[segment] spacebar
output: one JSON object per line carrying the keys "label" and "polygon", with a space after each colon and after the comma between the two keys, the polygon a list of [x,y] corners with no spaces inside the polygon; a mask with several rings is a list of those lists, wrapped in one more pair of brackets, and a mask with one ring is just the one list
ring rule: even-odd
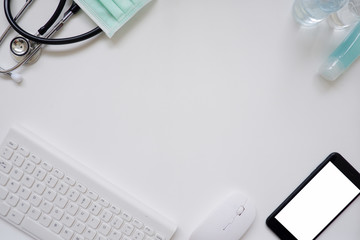
{"label": "spacebar", "polygon": [[30,233],[34,236],[41,240],[63,240],[59,236],[40,225],[38,222],[32,220],[32,219],[25,217],[27,218],[24,218],[21,224],[22,228],[26,230],[26,231]]}

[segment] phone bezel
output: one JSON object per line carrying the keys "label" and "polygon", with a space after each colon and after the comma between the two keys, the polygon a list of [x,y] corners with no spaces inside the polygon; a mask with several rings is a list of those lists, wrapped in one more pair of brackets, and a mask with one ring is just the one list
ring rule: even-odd
{"label": "phone bezel", "polygon": [[[327,157],[299,186],[285,199],[267,219],[266,222],[267,226],[281,239],[292,240],[298,240],[274,217],[304,188],[327,164],[327,163],[331,162],[352,182],[356,187],[360,189],[360,173],[348,162],[338,153],[334,152]],[[357,198],[360,194],[359,194],[351,201],[328,223],[324,229],[322,229],[314,239],[316,239],[336,218]]]}

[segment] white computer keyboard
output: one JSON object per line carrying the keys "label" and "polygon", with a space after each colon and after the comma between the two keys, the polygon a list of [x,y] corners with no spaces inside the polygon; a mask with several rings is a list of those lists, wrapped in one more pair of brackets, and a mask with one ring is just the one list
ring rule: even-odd
{"label": "white computer keyboard", "polygon": [[169,220],[138,201],[125,192],[108,183],[96,174],[79,163],[72,160],[23,128],[12,128],[0,147],[0,217],[36,239],[43,240],[160,240],[170,240],[177,227]]}

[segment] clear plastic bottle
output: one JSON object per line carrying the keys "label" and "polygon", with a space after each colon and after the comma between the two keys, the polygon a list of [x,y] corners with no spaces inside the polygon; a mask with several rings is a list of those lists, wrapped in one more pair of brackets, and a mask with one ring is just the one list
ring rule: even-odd
{"label": "clear plastic bottle", "polygon": [[327,18],[331,14],[338,11],[342,8],[347,4],[349,0],[295,0],[293,7],[293,15],[296,21],[305,26],[313,26]]}
{"label": "clear plastic bottle", "polygon": [[320,68],[320,75],[326,79],[332,81],[337,79],[341,74],[347,70],[360,55],[360,23],[357,23],[348,35],[343,41],[330,55]]}
{"label": "clear plastic bottle", "polygon": [[348,1],[350,2],[337,12],[331,14],[328,21],[329,25],[336,29],[342,29],[351,26],[355,25],[356,23],[360,21],[360,0],[350,0]]}

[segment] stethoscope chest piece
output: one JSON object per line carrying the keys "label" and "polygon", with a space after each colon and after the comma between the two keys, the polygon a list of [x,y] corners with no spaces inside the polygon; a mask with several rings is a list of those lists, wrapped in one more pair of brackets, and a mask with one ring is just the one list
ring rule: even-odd
{"label": "stethoscope chest piece", "polygon": [[21,17],[25,10],[29,7],[33,0],[25,0],[25,3],[14,18],[12,15],[10,8],[10,0],[4,0],[4,8],[6,17],[10,24],[0,36],[0,45],[8,34],[9,31],[13,28],[21,35],[14,38],[10,43],[10,52],[12,56],[17,63],[13,66],[5,69],[0,66],[0,74],[5,74],[11,77],[17,83],[21,82],[21,75],[15,72],[14,71],[26,63],[35,63],[40,57],[43,45],[46,44],[59,45],[75,43],[86,40],[102,32],[99,26],[90,31],[76,36],[65,38],[50,39],[55,33],[59,31],[70,18],[80,10],[80,8],[73,0],[69,9],[65,11],[63,17],[60,17],[67,0],[60,0],[58,6],[53,14],[46,24],[39,29],[35,35],[28,33],[17,25],[16,21]]}
{"label": "stethoscope chest piece", "polygon": [[[20,62],[30,54],[35,49],[36,45],[35,43],[23,37],[19,36],[17,37],[16,37],[10,42],[10,46],[11,54],[15,60],[15,61]],[[41,54],[41,47],[30,59],[26,61],[26,63],[31,64],[36,62],[39,58]]]}

